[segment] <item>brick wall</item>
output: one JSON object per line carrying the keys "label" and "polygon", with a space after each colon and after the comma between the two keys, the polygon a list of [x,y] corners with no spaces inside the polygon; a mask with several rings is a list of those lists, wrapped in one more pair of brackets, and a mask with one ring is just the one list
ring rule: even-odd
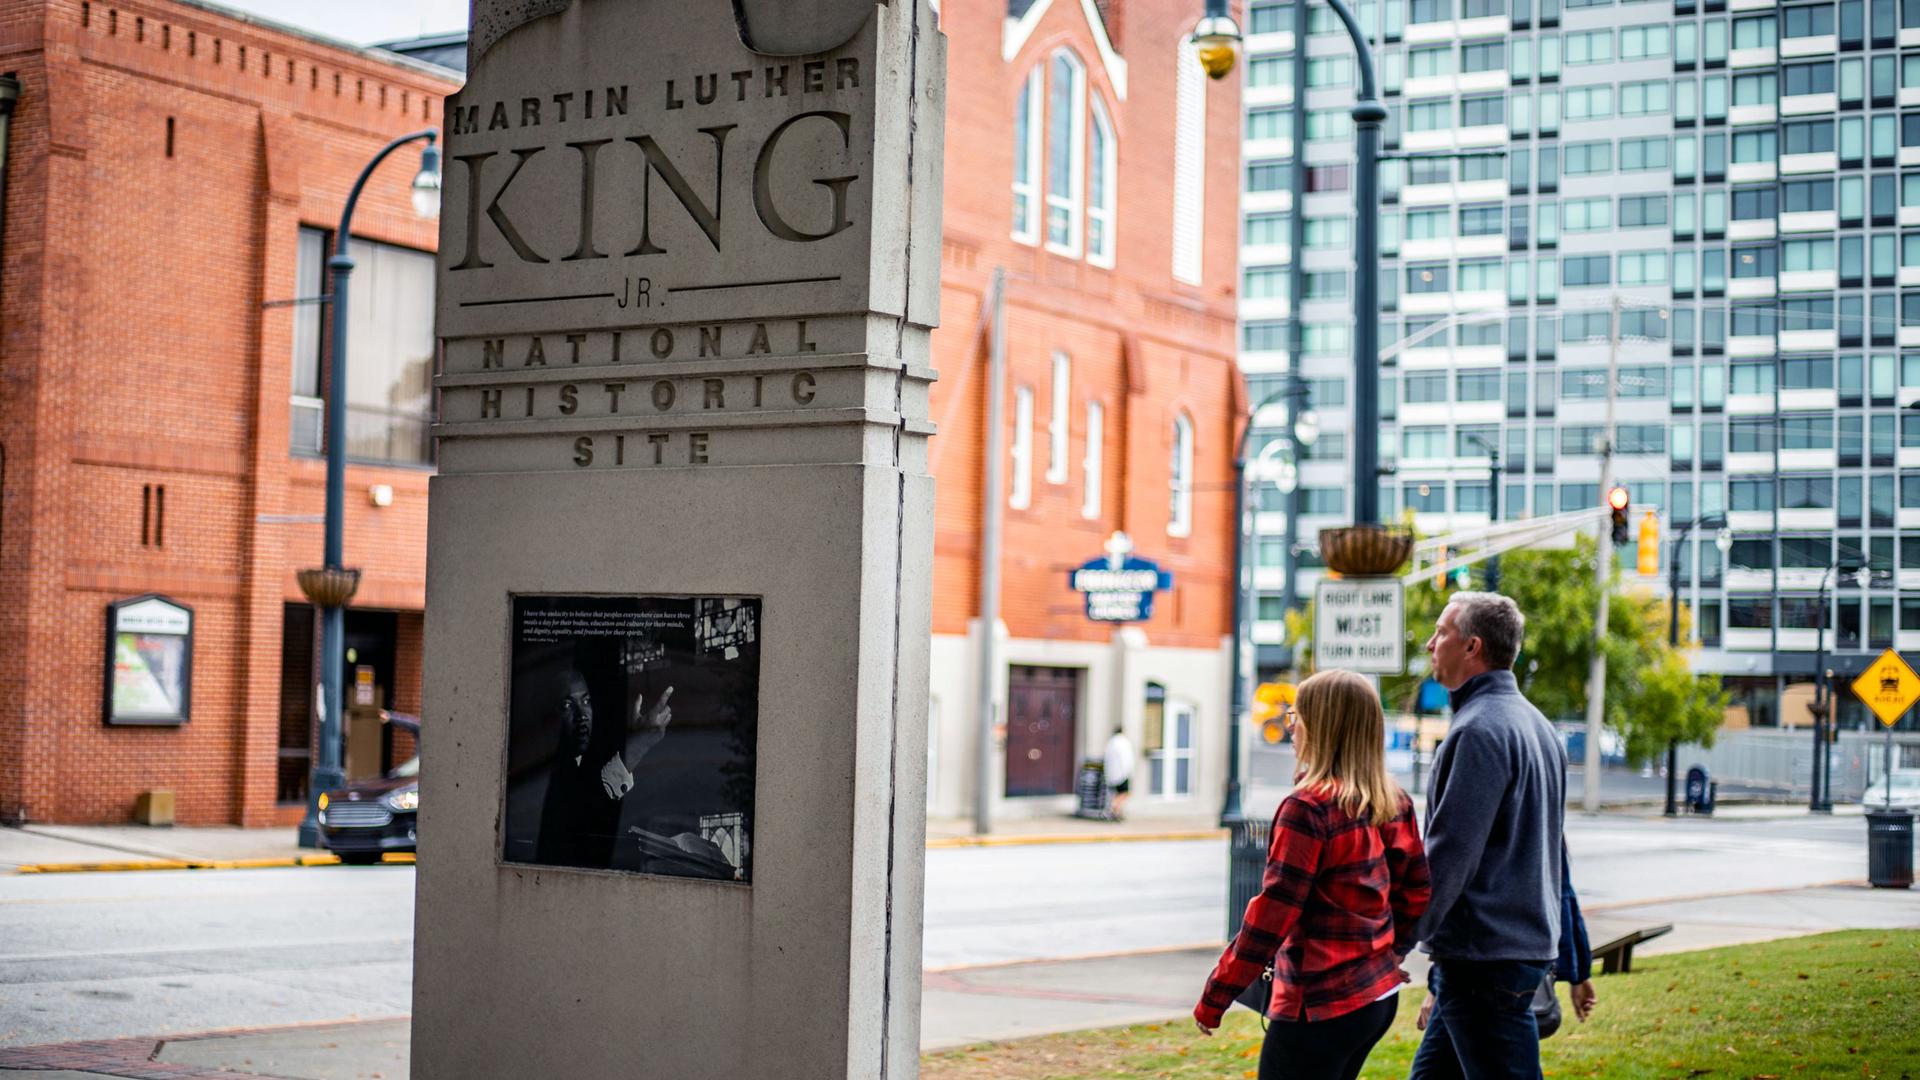
{"label": "brick wall", "polygon": [[[292,309],[261,304],[293,296],[296,231],[301,224],[333,228],[353,177],[387,139],[437,123],[440,99],[458,85],[422,70],[178,3],[0,2],[0,63],[24,83],[10,148],[0,321],[0,450],[4,451],[4,503],[0,503],[0,646],[12,659],[0,668],[0,818],[87,822],[124,821],[139,790],[174,789],[182,824],[273,821],[281,604],[300,600],[293,571],[320,562],[321,527],[282,519],[322,512],[324,466],[288,454]],[[191,721],[180,728],[110,728],[101,723],[106,603],[151,590],[192,606],[197,614]],[[423,604],[426,473],[413,469],[351,468],[348,479],[347,561],[367,572],[357,605],[417,612]],[[377,173],[355,216],[356,235],[430,251],[437,227],[413,216],[407,189],[417,156],[403,150]],[[165,529],[159,544],[141,542],[142,490],[165,486]],[[394,486],[395,505],[375,510],[363,494],[375,482]]]}
{"label": "brick wall", "polygon": [[[931,408],[940,432],[931,450],[937,489],[934,627],[938,633],[962,633],[977,612],[987,360],[982,307],[995,266],[1008,272],[1006,445],[1012,445],[1013,388],[1024,384],[1035,393],[1032,506],[1006,511],[1001,614],[1014,637],[1106,640],[1111,629],[1088,621],[1066,583],[1068,569],[1097,556],[1113,530],[1128,531],[1139,553],[1174,573],[1175,589],[1159,600],[1146,632],[1157,645],[1215,647],[1230,628],[1231,442],[1241,391],[1234,356],[1239,139],[1238,78],[1207,84],[1207,178],[1203,286],[1179,284],[1172,273],[1175,63],[1202,6],[1191,0],[1128,0],[1120,46],[1127,71],[1127,97],[1120,98],[1081,0],[1053,0],[1012,62],[1002,60],[1003,10],[996,2],[943,4],[949,61],[942,325],[932,347],[940,373]],[[1013,240],[1010,235],[1015,109],[1022,80],[1061,46],[1075,51],[1113,121],[1118,149],[1117,263],[1111,271]],[[1174,416],[1185,412],[1196,429],[1194,521],[1190,537],[1167,535]],[[1072,405],[1066,482],[1045,480],[1052,357],[1057,350],[1070,356]],[[1097,519],[1081,516],[1087,400],[1102,402],[1105,418],[1103,498]]]}
{"label": "brick wall", "polygon": [[[292,297],[298,226],[333,227],[353,177],[387,139],[438,123],[441,98],[456,85],[420,70],[181,3],[0,0],[0,65],[24,84],[10,139],[0,296],[0,653],[0,819],[123,822],[139,790],[174,789],[182,824],[287,822],[274,803],[282,603],[301,601],[293,572],[320,561],[321,526],[285,520],[322,512],[324,466],[288,453],[292,309],[261,304]],[[950,53],[943,326],[934,336],[937,506],[935,630],[958,634],[976,611],[986,363],[980,308],[994,267],[1008,270],[1009,383],[1035,389],[1034,504],[1006,515],[1003,614],[1017,637],[1103,640],[1107,630],[1084,620],[1064,575],[1121,528],[1177,579],[1146,631],[1157,644],[1214,647],[1228,630],[1231,435],[1239,397],[1233,338],[1238,145],[1237,80],[1209,84],[1204,287],[1171,278],[1175,57],[1199,10],[1195,0],[1133,0],[1108,6],[1128,70],[1128,95],[1119,97],[1081,0],[1052,0],[1013,63],[1002,60],[1003,9],[997,2],[945,4]],[[1116,268],[1108,271],[1009,239],[1013,104],[1025,72],[1063,45],[1076,51],[1115,123],[1119,160]],[[347,478],[346,561],[366,571],[356,605],[401,611],[395,707],[418,714],[419,613],[424,598],[426,471],[353,467]],[[150,591],[190,604],[197,615],[192,721],[179,729],[106,728],[100,715],[106,603]],[[356,235],[430,251],[436,226],[412,215],[407,188],[417,158],[404,150],[379,171],[357,210]],[[1184,411],[1196,427],[1194,529],[1184,539],[1167,536],[1167,476],[1174,416]],[[1073,406],[1067,483],[1045,481],[1049,367],[1055,349],[1071,355]],[[1085,400],[1105,405],[1104,494],[1098,519],[1080,516]],[[140,544],[141,490],[166,486],[165,542]],[[374,482],[393,485],[394,505],[376,510],[363,494]]]}

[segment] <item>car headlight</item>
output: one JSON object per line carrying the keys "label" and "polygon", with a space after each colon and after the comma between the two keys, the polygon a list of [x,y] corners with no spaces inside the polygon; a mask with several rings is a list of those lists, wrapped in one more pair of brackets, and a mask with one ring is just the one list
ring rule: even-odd
{"label": "car headlight", "polygon": [[413,811],[417,809],[419,802],[419,792],[417,787],[412,787],[390,794],[385,801],[390,808],[397,811]]}

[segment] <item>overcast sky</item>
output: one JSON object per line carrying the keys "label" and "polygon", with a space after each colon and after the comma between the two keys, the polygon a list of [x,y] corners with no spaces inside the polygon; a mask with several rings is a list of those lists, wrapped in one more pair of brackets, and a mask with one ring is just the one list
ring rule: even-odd
{"label": "overcast sky", "polygon": [[217,4],[353,43],[365,44],[465,29],[470,0],[213,0]]}

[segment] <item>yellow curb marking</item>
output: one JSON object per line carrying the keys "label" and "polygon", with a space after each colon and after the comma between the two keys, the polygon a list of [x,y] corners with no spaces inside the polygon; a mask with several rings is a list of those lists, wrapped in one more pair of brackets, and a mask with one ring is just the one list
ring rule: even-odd
{"label": "yellow curb marking", "polygon": [[[227,860],[165,860],[28,864],[17,867],[14,872],[18,874],[33,874],[178,870],[224,870],[334,866],[342,863],[335,854],[319,854],[288,857]],[[415,856],[411,853],[394,853],[384,856],[382,862],[388,865],[414,864]]]}

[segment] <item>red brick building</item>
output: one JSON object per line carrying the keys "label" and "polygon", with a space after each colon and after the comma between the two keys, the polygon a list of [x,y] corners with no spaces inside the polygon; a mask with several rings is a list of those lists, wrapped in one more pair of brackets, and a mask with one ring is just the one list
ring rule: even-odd
{"label": "red brick building", "polygon": [[[327,382],[319,304],[322,265],[347,189],[385,141],[438,122],[457,74],[375,50],[357,50],[183,0],[0,0],[0,68],[21,83],[6,150],[0,317],[0,720],[0,821],[124,822],[141,791],[174,791],[181,823],[287,824],[299,818],[312,738],[318,625],[293,576],[320,561],[323,472],[317,413]],[[1003,811],[1059,808],[1075,763],[1123,725],[1143,752],[1136,811],[1189,812],[1214,806],[1223,779],[1230,593],[1230,438],[1242,403],[1234,360],[1239,81],[1207,82],[1185,42],[1201,0],[944,0],[950,66],[942,329],[936,332],[933,467],[938,483],[931,809],[963,814],[976,784],[988,284],[996,267],[1006,271],[1005,523],[993,703],[1004,766],[988,782]],[[418,157],[402,151],[377,173],[356,214],[346,561],[366,573],[348,617],[350,688],[363,668],[376,706],[418,713],[431,393],[431,259],[437,223],[414,216],[407,190]],[[108,605],[151,593],[192,609],[191,704],[184,724],[109,724]],[[1174,578],[1146,623],[1089,622],[1067,574],[1105,551],[1117,531]],[[349,773],[365,775],[411,750],[372,719],[350,736]],[[163,699],[169,661],[132,643],[133,665]],[[459,55],[446,38],[422,55]]]}
{"label": "red brick building", "polygon": [[[1224,779],[1231,593],[1231,436],[1241,403],[1235,356],[1240,79],[1206,80],[1186,39],[1202,11],[1200,0],[948,0],[940,6],[949,48],[942,326],[934,333],[937,509],[929,812],[962,815],[973,805],[980,717],[982,504],[987,415],[989,286],[994,269],[1004,269],[1007,350],[1001,620],[993,655],[998,775],[988,777],[999,813],[1057,812],[1078,758],[1098,757],[1115,727],[1124,727],[1141,756],[1131,812],[1191,813],[1216,808]],[[1070,570],[1100,556],[1116,531],[1174,578],[1146,623],[1091,622],[1068,584]]]}
{"label": "red brick building", "polygon": [[[351,49],[190,3],[86,0],[0,1],[0,67],[21,83],[6,150],[4,235],[0,235],[0,451],[5,483],[0,525],[0,755],[0,819],[81,822],[127,821],[139,791],[172,790],[180,822],[260,825],[297,820],[311,734],[315,625],[293,572],[320,563],[323,466],[315,451],[314,402],[323,373],[316,306],[277,303],[318,294],[317,244],[332,232],[356,173],[389,138],[439,123],[441,97],[458,87],[446,72],[372,51]],[[373,668],[382,705],[417,714],[427,478],[417,401],[420,326],[432,360],[429,292],[416,319],[382,327],[395,300],[365,308],[368,364],[400,370],[393,378],[353,360],[354,456],[392,463],[356,465],[348,474],[347,562],[366,571],[349,624],[358,664]],[[104,723],[108,603],[157,592],[194,612],[190,719],[177,725]],[[401,154],[374,178],[356,216],[355,235],[376,242],[355,280],[369,301],[430,270],[437,223],[415,217],[407,189],[419,157]],[[378,741],[360,744],[361,760],[408,751]]]}

